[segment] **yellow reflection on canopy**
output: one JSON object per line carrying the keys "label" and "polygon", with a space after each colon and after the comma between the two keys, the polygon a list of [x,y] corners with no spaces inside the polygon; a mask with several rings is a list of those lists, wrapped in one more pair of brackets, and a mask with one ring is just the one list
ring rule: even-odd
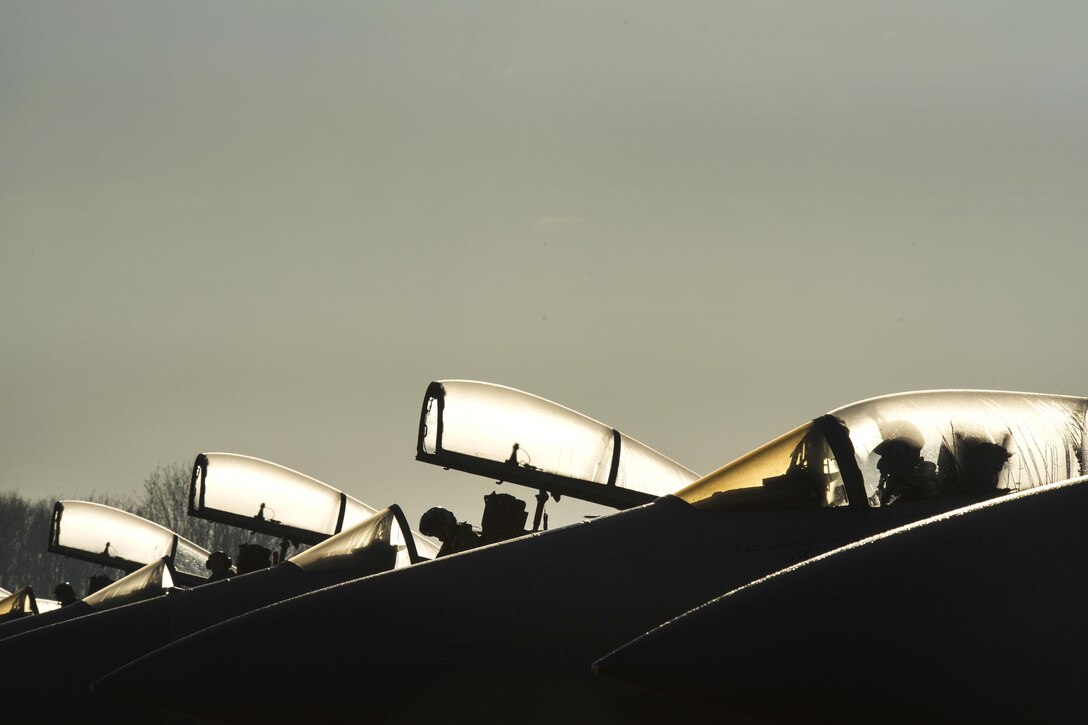
{"label": "yellow reflection on canopy", "polygon": [[822,437],[814,428],[812,423],[807,423],[769,442],[677,492],[676,496],[700,508],[719,510],[760,510],[783,509],[840,504],[815,499],[812,495],[832,477],[829,464],[830,456]]}

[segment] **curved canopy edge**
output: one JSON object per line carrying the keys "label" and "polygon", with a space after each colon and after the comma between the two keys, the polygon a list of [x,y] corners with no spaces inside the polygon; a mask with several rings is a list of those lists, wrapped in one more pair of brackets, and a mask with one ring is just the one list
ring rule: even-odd
{"label": "curved canopy edge", "polygon": [[422,406],[418,431],[416,460],[545,491],[557,497],[564,495],[620,509],[644,504],[687,485],[698,478],[695,473],[613,428],[551,401],[513,388],[477,381],[451,380],[432,382],[427,389]]}

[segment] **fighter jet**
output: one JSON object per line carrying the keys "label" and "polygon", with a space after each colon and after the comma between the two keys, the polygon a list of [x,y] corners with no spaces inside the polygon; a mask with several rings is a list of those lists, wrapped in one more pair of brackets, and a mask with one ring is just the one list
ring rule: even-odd
{"label": "fighter jet", "polygon": [[50,607],[44,611],[40,604],[42,600],[38,600],[37,616],[4,623],[0,630],[0,647],[9,639],[54,625],[83,617],[147,598],[159,596],[174,588],[177,574],[168,557],[163,557],[67,606]]}
{"label": "fighter jet", "polygon": [[[19,695],[9,699],[7,705],[31,711],[46,699],[62,699],[71,714],[107,707],[113,715],[132,714],[93,696],[87,689],[90,682],[126,662],[171,641],[228,618],[289,597],[362,576],[406,567],[435,557],[436,546],[412,531],[397,505],[379,511],[305,475],[270,462],[236,454],[202,453],[195,460],[190,489],[190,511],[195,515],[265,533],[290,536],[305,541],[319,541],[330,531],[350,523],[367,510],[375,513],[275,567],[146,601],[102,614],[55,626],[0,644],[0,657],[24,663],[25,674],[49,667],[50,678],[29,677],[11,681]],[[606,431],[603,440],[613,441],[613,430],[553,403],[512,389],[502,389],[504,402],[497,411],[476,405],[476,419],[493,420],[507,432],[532,433],[509,418],[509,398],[529,402],[536,411],[547,411],[553,425],[547,430],[551,435],[582,431],[588,422]],[[630,466],[619,466],[623,483],[636,489],[651,485],[645,478],[661,470],[679,470],[686,481],[697,477],[653,451],[629,439],[626,450],[639,453]],[[569,459],[551,461],[552,475],[579,482]],[[456,389],[493,391],[499,387],[473,383]],[[453,400],[456,421],[462,395]]]}
{"label": "fighter jet", "polygon": [[1088,532],[1082,518],[1088,504],[1088,476],[976,504],[852,544],[737,589],[659,627],[597,662],[597,674],[724,714],[750,717],[762,722],[1074,722],[1088,709],[1083,654],[1088,646],[1088,634],[1080,622],[1088,606],[1088,589],[1078,572],[1088,556]]}
{"label": "fighter jet", "polygon": [[[48,701],[53,719],[74,719],[89,712],[106,711],[119,720],[140,715],[123,704],[111,703],[95,697],[89,688],[91,682],[121,665],[172,640],[224,620],[274,602],[349,579],[410,566],[421,561],[403,513],[395,506],[378,511],[349,529],[275,566],[191,589],[169,588],[169,563],[163,559],[67,608],[86,607],[92,614],[31,631],[0,641],[0,660],[20,663],[5,675],[5,712],[34,713]],[[152,583],[153,573],[140,576],[155,567],[161,579]]]}
{"label": "fighter jet", "polygon": [[[131,513],[105,505],[85,501],[63,500],[55,503],[50,528],[48,551],[57,554],[116,568],[131,574],[149,565],[165,560],[169,566],[170,588],[175,584],[192,585],[206,581],[209,573],[204,566],[210,552],[158,524]],[[85,600],[66,607],[56,607],[33,618],[4,623],[0,628],[0,640],[23,632],[99,611],[106,599]]]}
{"label": "fighter jet", "polygon": [[[980,501],[1084,475],[1087,398],[981,391],[933,391],[888,396],[846,406],[798,427],[668,496],[612,515],[334,586],[275,604],[202,631],[137,660],[96,683],[98,691],[189,714],[229,721],[316,719],[366,716],[377,721],[412,721],[438,717],[493,722],[581,719],[628,722],[695,716],[692,709],[592,675],[591,663],[641,634],[723,593],[836,547]],[[175,698],[176,673],[194,671],[232,687],[193,703]],[[290,675],[291,691],[269,689],[294,662],[305,664]],[[232,667],[239,652],[246,653],[246,668]]]}
{"label": "fighter jet", "polygon": [[[328,485],[276,463],[232,453],[200,453],[195,460],[190,486],[190,511],[193,515],[242,527],[250,531],[290,537],[300,543],[315,544],[344,529],[373,516],[378,511]],[[54,506],[48,548],[50,552],[121,569],[130,573],[163,557],[169,562],[173,585],[192,586],[207,582],[210,572],[205,568],[210,552],[160,525],[128,512],[96,503],[77,501],[59,501]],[[103,609],[100,603],[93,606],[85,600],[62,610],[0,627],[0,639],[51,624],[75,618]],[[415,550],[423,557],[433,558],[438,549],[433,542],[414,533]],[[267,561],[250,569],[268,567]]]}

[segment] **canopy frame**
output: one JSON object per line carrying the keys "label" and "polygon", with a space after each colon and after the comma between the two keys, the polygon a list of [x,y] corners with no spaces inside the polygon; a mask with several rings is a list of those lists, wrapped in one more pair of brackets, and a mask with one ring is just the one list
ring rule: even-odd
{"label": "canopy frame", "polygon": [[[494,479],[499,483],[508,482],[548,492],[557,500],[563,495],[619,509],[625,509],[645,504],[657,499],[654,495],[621,487],[616,485],[620,463],[622,435],[612,427],[613,447],[609,475],[606,483],[602,484],[540,470],[527,465],[519,465],[514,455],[509,461],[499,462],[467,454],[446,450],[443,446],[445,395],[445,387],[437,380],[428,386],[422,406],[418,430],[416,460],[442,467]],[[435,453],[428,453],[425,448],[425,439],[428,434],[427,417],[432,405],[437,405],[436,418]]]}

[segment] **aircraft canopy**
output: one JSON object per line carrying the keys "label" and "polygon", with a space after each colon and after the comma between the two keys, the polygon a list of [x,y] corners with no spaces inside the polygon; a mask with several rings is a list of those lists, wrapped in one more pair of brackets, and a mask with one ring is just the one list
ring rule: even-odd
{"label": "aircraft canopy", "polygon": [[685,486],[698,478],[696,474],[672,460],[612,428],[556,403],[512,388],[482,382],[451,380],[430,383],[422,408],[417,445],[417,460],[618,508],[643,504]]}
{"label": "aircraft canopy", "polygon": [[751,511],[804,509],[848,505],[849,501],[836,458],[822,428],[814,423],[807,423],[762,446],[675,494],[684,500],[710,510]]}
{"label": "aircraft canopy", "polygon": [[367,519],[344,531],[290,558],[289,561],[306,570],[323,571],[330,570],[372,573],[402,568],[421,561],[403,513],[398,506],[394,505],[377,512]]}
{"label": "aircraft canopy", "polygon": [[374,509],[338,490],[306,475],[271,462],[234,453],[201,453],[196,459],[191,480],[189,514],[195,516],[236,526],[253,531],[287,538],[298,543],[315,544],[373,515]]}
{"label": "aircraft canopy", "polygon": [[175,568],[182,582],[197,583],[206,579],[210,574],[204,567],[210,552],[160,525],[131,513],[100,504],[82,501],[66,500],[55,502],[48,551],[117,568],[130,572],[166,556]]}
{"label": "aircraft canopy", "polygon": [[[887,396],[847,406],[834,412],[849,429],[851,442],[871,506],[879,506],[921,498],[962,494],[1009,493],[1073,478],[1085,474],[1087,398],[1065,396],[986,391],[934,391]],[[913,464],[909,472],[895,470]]]}
{"label": "aircraft canopy", "polygon": [[984,498],[1083,476],[1088,458],[1086,438],[1088,399],[1064,396],[982,391],[927,391],[886,396],[849,405],[781,436],[676,493],[678,497],[702,508],[717,510],[781,510],[851,505],[885,506],[919,500],[960,496]]}
{"label": "aircraft canopy", "polygon": [[97,610],[104,610],[164,593],[166,590],[174,588],[174,580],[168,559],[164,557],[85,597],[82,601]]}
{"label": "aircraft canopy", "polygon": [[38,613],[35,596],[31,587],[24,587],[6,595],[0,599],[0,621],[11,618]]}

